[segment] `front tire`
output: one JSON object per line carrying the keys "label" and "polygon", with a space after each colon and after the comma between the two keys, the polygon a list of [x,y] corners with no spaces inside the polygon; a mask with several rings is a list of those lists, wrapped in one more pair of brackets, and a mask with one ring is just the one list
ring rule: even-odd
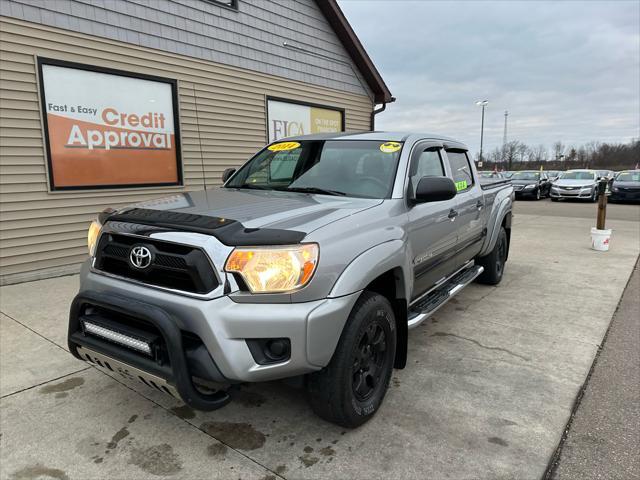
{"label": "front tire", "polygon": [[507,257],[508,249],[508,240],[506,230],[501,226],[496,243],[492,251],[487,256],[476,258],[476,264],[483,266],[484,270],[482,274],[477,277],[477,281],[482,284],[495,285],[499,284],[502,278]]}
{"label": "front tire", "polygon": [[393,369],[396,344],[396,329],[394,312],[390,303],[385,297],[374,292],[364,291],[353,307],[331,361],[324,369],[309,376],[308,387],[311,406],[316,414],[327,421],[349,428],[360,426],[373,417],[383,400],[387,390]]}
{"label": "front tire", "polygon": [[592,203],[596,203],[598,200],[598,192],[597,187],[594,191],[592,196],[590,200],[591,200]]}
{"label": "front tire", "polygon": [[541,200],[541,190],[538,188],[536,191],[535,200],[537,201]]}

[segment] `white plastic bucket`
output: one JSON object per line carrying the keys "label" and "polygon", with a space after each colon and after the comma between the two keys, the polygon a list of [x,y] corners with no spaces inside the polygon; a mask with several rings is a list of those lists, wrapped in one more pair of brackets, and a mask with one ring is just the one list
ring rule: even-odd
{"label": "white plastic bucket", "polygon": [[611,229],[600,230],[593,226],[591,229],[592,249],[599,251],[609,251],[609,244],[612,231]]}

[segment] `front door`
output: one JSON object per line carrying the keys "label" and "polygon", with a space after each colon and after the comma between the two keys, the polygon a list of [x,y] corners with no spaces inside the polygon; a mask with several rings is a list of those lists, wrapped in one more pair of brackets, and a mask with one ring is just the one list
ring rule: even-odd
{"label": "front door", "polygon": [[[414,279],[412,301],[428,290],[451,271],[455,255],[456,241],[455,199],[445,201],[424,203],[413,205],[408,214],[409,245],[412,253],[412,260]],[[443,160],[441,148],[430,143],[418,144],[413,153],[409,175],[409,185],[410,193],[414,193],[418,182],[423,176],[446,176],[447,172]]]}

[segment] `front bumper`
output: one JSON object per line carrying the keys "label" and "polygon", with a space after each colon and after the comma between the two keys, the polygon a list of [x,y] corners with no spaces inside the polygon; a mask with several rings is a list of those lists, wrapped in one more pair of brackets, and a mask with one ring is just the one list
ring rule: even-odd
{"label": "front bumper", "polygon": [[529,197],[535,197],[538,190],[538,188],[528,189],[523,189],[525,188],[518,190],[513,189],[515,190],[514,191],[516,198]]}
{"label": "front bumper", "polygon": [[[185,402],[199,409],[207,409],[189,387],[194,372],[180,340],[183,331],[200,339],[213,362],[200,362],[200,366],[213,365],[206,374],[197,376],[229,383],[269,381],[313,372],[327,365],[332,356],[347,318],[360,293],[302,303],[237,303],[225,296],[209,300],[197,299],[145,287],[91,272],[86,264],[81,271],[81,289],[71,309],[69,325],[69,346],[72,353],[82,359],[76,352],[77,347],[88,348],[166,380],[170,387],[174,387]],[[137,354],[119,346],[104,350],[104,342],[96,342],[95,338],[84,334],[80,324],[83,304],[96,305],[153,323],[157,327],[167,345],[170,359],[169,365],[159,369],[150,362],[140,363]],[[247,339],[259,339],[263,338],[285,338],[290,340],[290,356],[281,363],[259,364],[248,346]]]}
{"label": "front bumper", "polygon": [[609,199],[615,201],[621,201],[640,202],[640,190],[616,190],[618,191],[611,190],[609,195]]}
{"label": "front bumper", "polygon": [[560,187],[552,187],[550,191],[550,198],[563,198],[584,199],[588,199],[592,198],[594,190],[593,188],[583,189],[568,189]]}

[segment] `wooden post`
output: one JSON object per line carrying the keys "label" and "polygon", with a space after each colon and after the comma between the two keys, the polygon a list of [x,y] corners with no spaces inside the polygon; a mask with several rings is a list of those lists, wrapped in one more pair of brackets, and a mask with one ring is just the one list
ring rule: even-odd
{"label": "wooden post", "polygon": [[606,213],[607,197],[606,192],[606,188],[608,181],[605,179],[601,179],[597,187],[599,197],[598,201],[597,220],[597,224],[596,228],[599,230],[605,230]]}

